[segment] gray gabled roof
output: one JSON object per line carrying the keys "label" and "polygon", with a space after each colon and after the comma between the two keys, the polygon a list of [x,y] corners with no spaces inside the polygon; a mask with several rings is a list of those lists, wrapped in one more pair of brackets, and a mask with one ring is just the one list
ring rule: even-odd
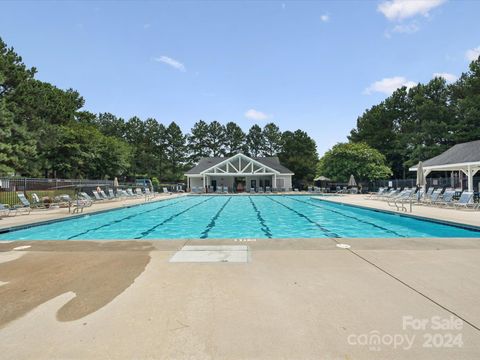
{"label": "gray gabled roof", "polygon": [[423,162],[423,166],[426,167],[445,165],[464,163],[476,162],[480,162],[480,140],[470,141],[472,142],[463,143],[455,145],[451,148],[439,155]]}
{"label": "gray gabled roof", "polygon": [[[227,160],[230,157],[209,157],[200,159],[197,165],[192,168],[185,173],[187,175],[198,175],[203,171],[209,168],[218,164],[223,161]],[[289,174],[293,173],[293,172],[281,164],[278,157],[251,157],[251,159],[258,161],[258,162],[279,172],[282,174]]]}

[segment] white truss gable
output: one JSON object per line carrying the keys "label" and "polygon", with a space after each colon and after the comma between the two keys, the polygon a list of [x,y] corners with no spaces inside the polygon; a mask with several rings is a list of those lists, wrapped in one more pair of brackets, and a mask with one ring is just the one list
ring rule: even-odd
{"label": "white truss gable", "polygon": [[243,154],[237,154],[201,172],[200,174],[210,175],[214,174],[237,175],[260,174],[280,174],[280,172],[257,161]]}

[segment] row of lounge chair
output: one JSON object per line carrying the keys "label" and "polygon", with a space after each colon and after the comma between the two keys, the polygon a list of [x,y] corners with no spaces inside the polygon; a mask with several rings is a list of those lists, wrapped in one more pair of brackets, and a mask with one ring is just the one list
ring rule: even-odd
{"label": "row of lounge chair", "polygon": [[[268,186],[264,187],[266,188],[260,187],[255,188],[253,187],[245,189],[247,193],[262,193],[283,192],[292,191],[292,189],[290,188],[272,188]],[[217,193],[221,193],[225,194],[229,193],[228,187],[226,186],[217,186],[215,192],[211,186],[208,191],[208,192]],[[193,193],[197,193],[197,194],[205,192],[203,188],[203,187],[192,186],[191,191]]]}
{"label": "row of lounge chair", "polygon": [[23,193],[18,192],[17,195],[21,203],[21,204],[11,206],[7,204],[0,204],[0,217],[13,215],[14,216],[18,214],[30,214],[32,208],[30,203]]}
{"label": "row of lounge chair", "polygon": [[[372,199],[386,201],[392,206],[398,206],[407,202],[412,202],[417,205],[426,205],[442,207],[452,207],[458,209],[478,209],[480,204],[474,202],[474,192],[470,191],[463,191],[450,188],[445,188],[447,189],[430,187],[427,191],[406,188],[402,190],[396,189],[380,188],[377,193],[370,194],[366,199]],[[460,196],[456,197],[458,193]]]}
{"label": "row of lounge chair", "polygon": [[[61,207],[73,207],[73,213],[83,211],[83,208],[91,206],[94,202],[99,201],[122,199],[126,198],[153,197],[154,195],[149,188],[145,188],[143,192],[140,188],[136,188],[134,192],[131,188],[124,190],[118,189],[116,193],[114,193],[113,189],[108,189],[108,194],[103,190],[98,191],[93,189],[92,193],[93,197],[85,192],[79,192],[77,199],[73,199],[67,194],[57,196],[47,203],[41,200],[39,196],[35,193],[31,194],[32,202],[27,198],[23,192],[17,192],[17,196],[20,204],[11,206],[7,204],[0,204],[0,217],[13,216],[21,214],[30,214],[32,209],[41,209]],[[162,192],[171,194],[165,187]]]}
{"label": "row of lounge chair", "polygon": [[328,188],[312,186],[309,186],[307,191],[310,193],[325,193],[330,192],[330,189]]}

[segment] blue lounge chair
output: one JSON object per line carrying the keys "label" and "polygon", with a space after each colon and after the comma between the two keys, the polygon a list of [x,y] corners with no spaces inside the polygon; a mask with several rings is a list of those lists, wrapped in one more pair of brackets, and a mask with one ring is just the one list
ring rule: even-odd
{"label": "blue lounge chair", "polygon": [[474,209],[478,207],[478,206],[479,205],[474,203],[474,193],[469,191],[464,191],[461,195],[458,201],[453,203],[453,205],[456,209],[465,208],[472,208]]}
{"label": "blue lounge chair", "polygon": [[31,211],[31,204],[23,192],[17,192],[17,196],[21,203],[20,205],[15,205],[11,208],[16,209],[17,214],[19,212],[26,212],[28,215]]}
{"label": "blue lounge chair", "polygon": [[3,217],[11,215],[11,213],[15,213],[16,215],[16,211],[13,209],[7,204],[0,204],[0,218]]}
{"label": "blue lounge chair", "polygon": [[452,205],[454,201],[455,190],[446,190],[443,194],[443,195],[439,197],[437,201],[434,202],[435,205],[441,206],[445,206]]}

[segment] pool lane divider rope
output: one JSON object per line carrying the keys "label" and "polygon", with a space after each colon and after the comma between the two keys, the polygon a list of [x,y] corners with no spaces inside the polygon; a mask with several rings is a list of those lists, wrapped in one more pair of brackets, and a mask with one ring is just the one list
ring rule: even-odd
{"label": "pool lane divider rope", "polygon": [[89,229],[83,232],[71,236],[66,239],[70,240],[82,235],[84,235],[92,231],[95,231],[121,222],[127,220],[134,218],[134,217],[148,213],[164,208],[180,203],[184,202],[188,200],[188,198],[184,199],[182,199],[178,201],[171,202],[166,205],[161,206],[151,209],[144,211],[139,212],[110,222],[94,228]]}
{"label": "pool lane divider rope", "polygon": [[222,212],[229,202],[231,201],[232,197],[230,196],[220,208],[202,233],[200,237],[202,239],[208,238],[208,235],[210,231],[211,230],[215,227],[216,223],[216,221],[219,217]]}
{"label": "pool lane divider rope", "polygon": [[284,207],[298,215],[298,216],[315,225],[329,237],[332,238],[340,238],[341,236],[327,229],[317,222],[311,219],[307,216],[292,208],[276,200],[275,200],[269,196],[267,196],[268,199],[279,204]]}
{"label": "pool lane divider rope", "polygon": [[206,199],[191,206],[186,209],[171,216],[160,223],[141,233],[141,236],[135,237],[135,239],[141,239],[143,238],[152,232],[159,227],[165,224],[183,214],[200,205],[204,204],[204,203],[213,199],[213,197],[210,197]]}
{"label": "pool lane divider rope", "polygon": [[250,202],[256,213],[258,221],[259,221],[261,225],[261,229],[268,238],[272,238],[273,236],[269,227],[266,223],[265,219],[262,216],[260,211],[257,207],[255,203],[252,198],[252,196],[248,196]]}
{"label": "pool lane divider rope", "polygon": [[374,227],[395,235],[399,237],[405,237],[405,236],[393,230],[390,230],[374,223],[356,218],[356,217],[344,214],[342,212],[331,209],[327,207],[315,204],[310,203],[306,201],[297,199],[295,198],[289,198],[292,200],[302,203],[328,211],[332,212],[337,214],[357,221],[366,224],[370,225]]}

